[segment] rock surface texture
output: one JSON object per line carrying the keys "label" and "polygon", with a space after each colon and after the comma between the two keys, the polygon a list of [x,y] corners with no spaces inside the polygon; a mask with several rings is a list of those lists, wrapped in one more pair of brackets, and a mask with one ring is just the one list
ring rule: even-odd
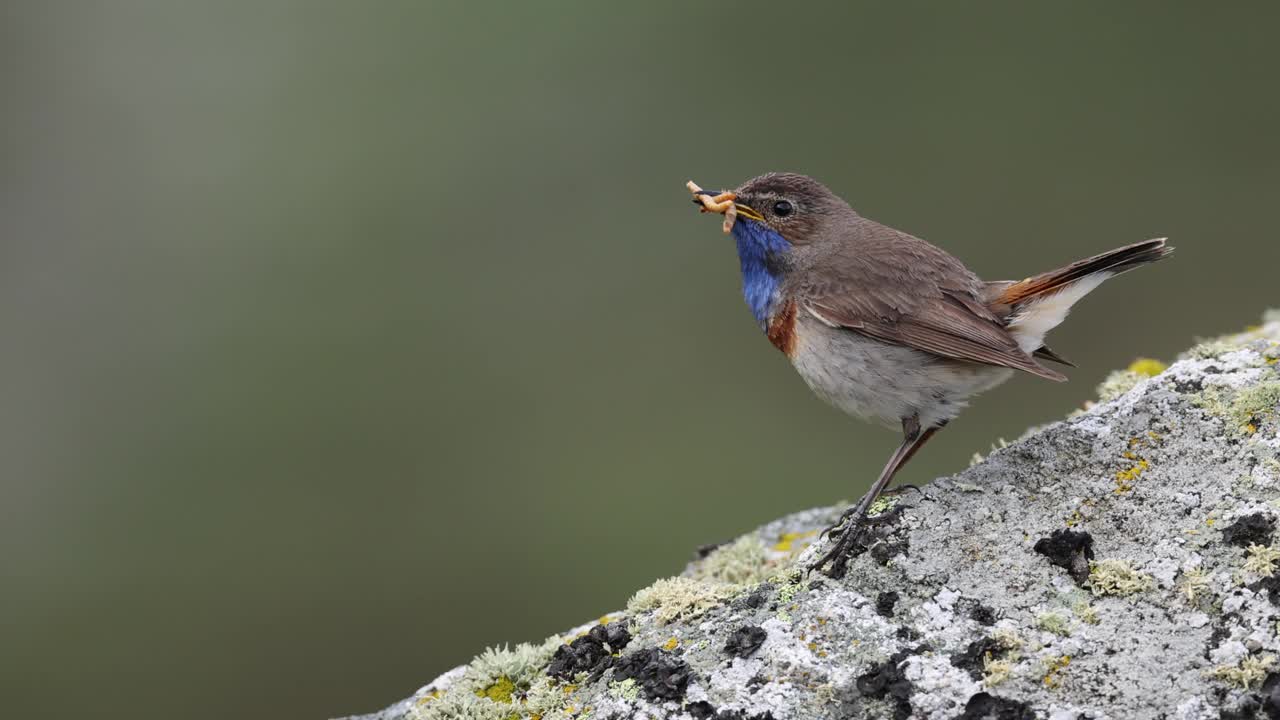
{"label": "rock surface texture", "polygon": [[1195,347],[1166,369],[1150,360],[1114,374],[1101,389],[1103,401],[1005,446],[967,470],[902,495],[881,512],[877,533],[840,581],[800,571],[824,543],[816,536],[840,511],[832,508],[797,513],[701,555],[683,573],[638,592],[626,609],[538,644],[491,650],[433,681],[405,701],[366,718],[444,720],[663,718],[737,720],[836,718],[1171,718],[1280,718],[1280,536],[1280,314],[1272,312],[1261,327]]}

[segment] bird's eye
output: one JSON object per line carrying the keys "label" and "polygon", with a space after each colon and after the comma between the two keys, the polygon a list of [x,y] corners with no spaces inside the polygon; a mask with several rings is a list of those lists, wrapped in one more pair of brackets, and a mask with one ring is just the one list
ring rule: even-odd
{"label": "bird's eye", "polygon": [[786,217],[790,215],[794,212],[794,207],[791,202],[784,200],[779,200],[773,204],[773,212],[776,217]]}

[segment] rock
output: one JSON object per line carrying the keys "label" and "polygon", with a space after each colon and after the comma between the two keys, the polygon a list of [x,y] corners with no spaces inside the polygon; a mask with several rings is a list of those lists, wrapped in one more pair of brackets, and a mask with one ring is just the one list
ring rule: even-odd
{"label": "rock", "polygon": [[1000,448],[972,468],[896,498],[877,525],[878,538],[854,558],[840,581],[802,571],[826,543],[817,535],[842,509],[823,508],[786,516],[728,544],[706,549],[675,582],[667,580],[639,593],[628,609],[539,644],[492,650],[431,682],[408,699],[368,718],[387,720],[630,718],[800,720],[815,718],[1158,718],[1280,717],[1280,548],[1272,546],[1280,498],[1280,316],[1273,312],[1262,327],[1195,347],[1161,373],[1136,380],[1126,391]]}

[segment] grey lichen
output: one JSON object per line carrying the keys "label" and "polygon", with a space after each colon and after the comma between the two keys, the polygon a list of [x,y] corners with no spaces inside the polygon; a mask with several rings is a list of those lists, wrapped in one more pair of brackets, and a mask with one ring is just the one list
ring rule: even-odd
{"label": "grey lichen", "polygon": [[1068,619],[1064,614],[1054,611],[1039,614],[1035,617],[1036,626],[1040,629],[1044,630],[1053,634],[1065,637],[1070,635],[1070,631]]}
{"label": "grey lichen", "polygon": [[1113,371],[1098,387],[1096,391],[1101,402],[1107,402],[1117,398],[1127,393],[1135,387],[1139,382],[1158,375],[1164,371],[1167,367],[1163,362],[1148,358],[1137,358],[1125,369]]}
{"label": "grey lichen", "polygon": [[1080,621],[1090,625],[1096,625],[1100,623],[1100,619],[1096,609],[1086,599],[1082,598],[1075,601],[1072,605],[1072,612]]}
{"label": "grey lichen", "polygon": [[659,580],[650,586],[639,591],[627,602],[627,613],[636,614],[652,612],[654,620],[659,624],[666,625],[681,619],[694,619],[709,610],[720,605],[735,593],[736,586],[679,576]]}
{"label": "grey lichen", "polygon": [[1227,422],[1229,427],[1238,434],[1251,435],[1257,432],[1260,424],[1275,417],[1280,404],[1280,381],[1268,381],[1240,389],[1236,389],[1229,386],[1210,387],[1194,398],[1193,402],[1211,415],[1221,418]]}
{"label": "grey lichen", "polygon": [[763,541],[752,533],[713,550],[705,559],[693,565],[689,574],[694,579],[717,583],[740,585],[762,582],[773,574],[784,563],[771,557]]}
{"label": "grey lichen", "polygon": [[548,699],[564,695],[549,687],[549,680],[542,675],[561,640],[558,636],[538,645],[520,644],[514,647],[489,648],[474,659],[457,678],[440,688],[434,688],[422,694],[407,709],[405,716],[413,720],[508,720],[537,716],[549,719],[558,706]]}

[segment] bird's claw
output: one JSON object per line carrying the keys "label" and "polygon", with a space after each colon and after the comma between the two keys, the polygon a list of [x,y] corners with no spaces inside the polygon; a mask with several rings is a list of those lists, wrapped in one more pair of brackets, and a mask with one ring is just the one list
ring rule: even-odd
{"label": "bird's claw", "polygon": [[828,536],[835,538],[841,536],[846,529],[845,526],[854,516],[857,510],[857,506],[851,506],[843,512],[836,521],[822,531],[819,535],[818,540],[820,541]]}
{"label": "bird's claw", "polygon": [[830,567],[824,573],[835,580],[841,578],[846,574],[848,560],[854,555],[854,551],[860,540],[870,529],[855,522],[848,527],[842,528],[839,533],[832,536],[838,538],[833,546],[819,558],[808,566],[808,572],[821,571],[830,563]]}
{"label": "bird's claw", "polygon": [[834,545],[818,559],[808,566],[808,572],[820,571],[830,562],[830,568],[824,573],[835,580],[845,576],[848,561],[857,554],[856,549],[860,546],[863,551],[869,549],[880,540],[872,535],[874,527],[886,525],[897,519],[903,508],[896,507],[874,516],[860,514],[858,505],[845,510],[836,521],[819,535],[819,541],[828,536],[834,541]]}
{"label": "bird's claw", "polygon": [[736,201],[736,194],[730,191],[725,191],[715,194],[702,189],[694,181],[687,181],[687,186],[693,196],[694,203],[701,205],[700,212],[710,212],[725,215],[723,230],[726,234],[731,232],[737,217]]}

